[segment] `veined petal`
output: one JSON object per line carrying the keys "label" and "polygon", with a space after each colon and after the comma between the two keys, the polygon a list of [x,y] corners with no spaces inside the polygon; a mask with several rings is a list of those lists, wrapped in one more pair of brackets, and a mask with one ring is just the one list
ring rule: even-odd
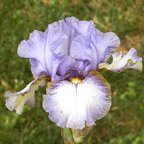
{"label": "veined petal", "polygon": [[105,63],[100,63],[99,65],[99,69],[101,69],[105,68],[112,71],[116,72],[120,72],[125,69],[130,68],[135,69],[141,71],[142,71],[142,58],[138,56],[137,57],[137,53],[136,49],[132,48],[128,51],[128,53],[124,55],[123,56],[122,52],[115,52],[112,56],[113,60],[111,64]]}
{"label": "veined petal", "polygon": [[112,54],[116,51],[114,50],[120,46],[120,40],[116,34],[112,32],[110,32],[104,33],[100,31],[97,29],[96,28],[96,33],[93,34],[91,38],[92,42],[91,47],[93,47],[97,50],[98,54],[97,54],[99,57],[99,62],[105,62],[111,55]]}
{"label": "veined petal", "polygon": [[[67,70],[74,69],[78,69],[79,72],[85,76],[87,75],[89,71],[97,69],[99,64],[105,62],[110,55],[115,51],[115,48],[119,47],[120,41],[116,34],[111,32],[105,33],[98,30],[95,25],[93,21],[82,21],[74,17],[69,17],[60,21],[49,24],[47,29],[43,32],[35,30],[30,34],[29,39],[21,42],[18,48],[18,55],[24,58],[28,58],[30,62],[32,74],[36,77],[40,77],[44,75],[51,77],[53,81],[61,80],[66,72],[67,74]],[[65,68],[62,67],[67,67]]]}
{"label": "veined petal", "polygon": [[90,44],[88,37],[85,37],[81,35],[79,36],[77,36],[73,41],[71,44],[71,48],[70,53],[71,57],[72,57],[77,60],[83,60],[83,63],[87,63],[87,65],[83,64],[85,65],[84,69],[83,74],[88,73],[88,71],[96,69],[96,68],[98,64],[98,57],[97,53],[98,54],[96,50],[95,49],[90,47],[89,44],[90,46],[89,42]]}
{"label": "veined petal", "polygon": [[34,106],[35,102],[35,91],[38,90],[39,86],[43,86],[46,82],[48,79],[46,77],[43,77],[39,78],[35,80],[34,80],[30,83],[22,90],[19,92],[13,93],[9,91],[8,90],[5,94],[6,100],[6,104],[5,104],[7,108],[11,111],[16,110],[17,115],[18,114],[21,114],[23,110],[23,108],[25,104],[26,103],[32,106]]}
{"label": "veined petal", "polygon": [[[18,51],[17,52],[19,56],[24,58],[28,58],[30,59],[31,67],[31,68],[33,75],[39,77],[43,75],[44,74],[48,74],[46,73],[50,74],[49,68],[47,71],[45,64],[44,53],[45,55],[44,51],[46,40],[47,33],[45,32],[43,32],[35,30],[30,34],[29,39],[30,40],[23,40],[20,44],[18,48]],[[52,56],[52,55],[50,51],[47,53],[47,57],[51,58]],[[50,63],[52,62],[49,59]]]}
{"label": "veined petal", "polygon": [[87,76],[84,80],[76,80],[71,82],[67,81],[62,81],[58,83],[53,83],[52,87],[48,88],[47,93],[48,91],[48,94],[44,96],[43,105],[44,110],[49,113],[49,118],[59,126],[65,128],[79,129],[83,129],[86,126],[90,126],[95,125],[95,121],[102,118],[103,117],[107,114],[110,108],[111,104],[110,90],[110,86],[106,81],[100,74],[96,73],[96,75],[90,74],[92,75]]}

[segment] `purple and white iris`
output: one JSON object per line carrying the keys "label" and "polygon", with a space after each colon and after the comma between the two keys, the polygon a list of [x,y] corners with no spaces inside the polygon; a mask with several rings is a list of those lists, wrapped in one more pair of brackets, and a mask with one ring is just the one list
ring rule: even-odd
{"label": "purple and white iris", "polygon": [[[10,111],[16,110],[16,113],[21,114],[23,109],[24,104],[34,105],[35,101],[35,91],[41,86],[47,84],[47,91],[43,98],[43,108],[49,114],[49,118],[59,126],[63,128],[82,129],[86,126],[91,126],[95,124],[96,120],[100,119],[108,113],[111,105],[111,91],[109,83],[104,79],[98,71],[103,68],[116,72],[120,72],[127,68],[132,68],[141,71],[142,69],[142,58],[138,56],[135,49],[131,48],[127,54],[123,55],[123,52],[115,52],[117,47],[120,45],[120,41],[116,34],[112,32],[103,33],[97,29],[92,21],[81,21],[73,17],[70,17],[48,25],[47,29],[43,32],[35,30],[30,35],[29,40],[25,40],[21,42],[18,48],[18,56],[29,59],[31,66],[31,71],[35,78],[26,88],[21,91],[16,93],[6,92],[6,106]],[[107,63],[108,58],[112,55],[113,60],[111,64]]]}

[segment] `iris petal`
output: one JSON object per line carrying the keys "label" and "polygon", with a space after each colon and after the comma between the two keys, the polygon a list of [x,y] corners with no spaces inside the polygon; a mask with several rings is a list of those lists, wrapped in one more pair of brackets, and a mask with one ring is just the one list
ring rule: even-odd
{"label": "iris petal", "polygon": [[[50,76],[50,69],[48,65],[46,68],[45,59],[44,53],[45,54],[44,50],[46,42],[46,32],[43,32],[35,30],[36,31],[33,31],[30,35],[29,40],[23,40],[20,44],[18,48],[18,50],[17,52],[19,56],[24,58],[28,58],[30,59],[31,67],[32,72],[34,76],[38,77],[44,74],[49,74]],[[49,53],[48,51],[47,56],[49,58],[49,62],[52,62],[50,61],[52,58],[52,54],[49,49]]]}
{"label": "iris petal", "polygon": [[5,104],[7,108],[11,111],[16,110],[17,115],[18,114],[21,114],[23,110],[23,108],[26,103],[32,106],[34,106],[35,102],[35,91],[38,90],[39,86],[43,86],[46,83],[47,79],[48,78],[43,77],[41,78],[37,78],[39,79],[34,80],[30,83],[22,90],[19,92],[13,93],[9,91],[8,90],[5,94],[6,98],[6,104]]}
{"label": "iris petal", "polygon": [[106,61],[115,50],[117,48],[120,46],[120,40],[116,34],[112,32],[110,32],[104,33],[100,31],[97,28],[96,31],[92,36],[91,39],[92,39],[92,43],[91,46],[96,48],[97,52],[98,52],[97,56],[99,56],[99,63],[102,62]]}
{"label": "iris petal", "polygon": [[31,66],[31,70],[34,76],[37,77],[44,75],[50,76],[52,79],[52,81],[56,81],[62,79],[64,74],[66,73],[68,69],[79,69],[80,73],[82,73],[85,77],[89,71],[97,69],[100,62],[104,62],[109,56],[111,54],[112,54],[116,47],[118,47],[120,43],[119,39],[115,34],[111,32],[105,33],[100,32],[92,21],[81,21],[74,17],[69,17],[48,25],[48,27],[45,32],[34,30],[30,35],[29,39],[21,42],[18,48],[18,56],[25,58],[29,58]]}
{"label": "iris petal", "polygon": [[127,54],[123,55],[122,52],[116,52],[112,55],[113,59],[112,63],[111,64],[105,63],[103,63],[99,64],[99,69],[101,69],[105,68],[112,71],[116,72],[120,72],[125,69],[130,68],[135,69],[141,71],[142,71],[142,58],[138,56],[137,55],[137,51],[133,48],[131,48],[128,52]]}
{"label": "iris petal", "polygon": [[64,128],[83,129],[86,125],[89,126],[95,125],[95,121],[102,118],[103,117],[107,114],[110,108],[111,104],[110,91],[110,87],[106,80],[98,74],[94,75],[90,75],[88,76],[83,80],[80,82],[82,83],[74,83],[67,81],[62,81],[58,83],[53,83],[51,87],[47,89],[48,94],[44,96],[43,105],[44,110],[49,113],[49,118],[59,126]]}

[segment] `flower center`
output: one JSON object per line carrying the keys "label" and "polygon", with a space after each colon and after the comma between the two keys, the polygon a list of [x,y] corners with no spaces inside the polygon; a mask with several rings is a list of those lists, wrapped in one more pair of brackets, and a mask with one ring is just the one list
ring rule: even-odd
{"label": "flower center", "polygon": [[81,83],[84,78],[85,77],[76,70],[70,70],[68,71],[67,72],[65,78],[65,80],[67,80],[74,84],[78,84]]}
{"label": "flower center", "polygon": [[77,78],[71,78],[71,82],[74,84],[78,84],[82,82],[82,80],[81,79],[76,77]]}

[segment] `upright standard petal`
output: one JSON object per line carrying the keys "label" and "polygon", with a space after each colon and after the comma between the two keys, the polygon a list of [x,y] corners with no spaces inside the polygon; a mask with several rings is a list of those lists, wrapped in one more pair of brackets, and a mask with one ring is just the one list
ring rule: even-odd
{"label": "upright standard petal", "polygon": [[[43,32],[35,30],[30,34],[29,40],[23,40],[20,44],[18,48],[18,50],[17,52],[19,56],[25,58],[29,58],[30,60],[31,66],[31,70],[34,76],[39,77],[42,75],[49,75],[50,77],[50,73],[49,69],[47,69],[45,62],[45,58],[44,56],[45,52],[45,48],[47,36],[46,34],[48,33],[44,32]],[[52,59],[52,55],[50,49],[48,53],[47,54],[47,58],[48,56],[50,61]],[[51,61],[50,62],[51,64]]]}
{"label": "upright standard petal", "polygon": [[[90,48],[90,39],[92,31],[96,30],[95,29],[95,26],[93,22],[91,21],[80,21],[77,19],[73,17],[69,17],[64,20],[61,20],[50,25],[49,24],[48,31],[48,35],[50,38],[48,37],[48,43],[53,54],[56,57],[60,60],[59,67],[61,70],[58,69],[59,72],[63,74],[67,72],[68,68],[71,69],[77,69],[78,68],[82,73],[86,73],[91,69],[95,69],[98,64],[97,61],[97,54],[95,50],[95,49]],[[76,63],[80,63],[82,62],[84,64],[77,64],[78,67],[76,68]],[[61,68],[64,67],[66,67],[64,66],[69,65],[66,69]],[[49,62],[47,61],[46,61],[47,63]],[[62,67],[61,65],[62,63]]]}
{"label": "upright standard petal", "polygon": [[90,21],[81,21],[74,17],[69,17],[48,25],[48,27],[45,32],[38,31],[36,30],[30,34],[29,40],[25,41],[25,40],[20,43],[18,50],[18,54],[20,57],[29,58],[31,65],[31,70],[34,76],[39,77],[42,75],[46,75],[51,77],[53,82],[54,81],[60,80],[67,71],[71,69],[79,69],[80,73],[82,73],[85,77],[89,71],[97,69],[100,62],[104,62],[114,50],[120,43],[119,39],[115,34],[111,32],[105,33],[100,32],[95,26],[94,22]]}
{"label": "upright standard petal", "polygon": [[70,83],[70,81],[62,81],[58,83],[54,83],[53,82],[52,87],[48,88],[47,92],[48,94],[44,96],[43,105],[44,110],[49,113],[49,118],[59,126],[65,128],[79,129],[83,129],[86,126],[90,126],[95,125],[95,121],[102,118],[103,117],[107,114],[109,110],[111,105],[111,101],[110,86],[102,76],[101,77],[99,73],[88,75],[84,80],[80,80],[79,78],[73,78]]}
{"label": "upright standard petal", "polygon": [[5,94],[6,100],[6,104],[5,104],[7,108],[11,111],[16,110],[17,115],[18,114],[21,114],[23,110],[23,108],[25,104],[26,103],[32,106],[34,106],[35,102],[35,91],[39,89],[38,88],[39,86],[43,86],[46,82],[49,79],[45,77],[41,77],[43,78],[39,78],[35,80],[34,80],[30,83],[22,90],[21,91],[16,93],[11,93],[13,92],[7,91]]}
{"label": "upright standard petal", "polygon": [[78,60],[82,60],[84,67],[83,71],[81,72],[85,75],[91,70],[92,70],[96,69],[98,64],[99,58],[98,54],[96,50],[96,49],[90,47],[90,42],[88,38],[81,35],[78,36],[72,41],[71,46],[70,52],[70,56],[78,61]]}
{"label": "upright standard petal", "polygon": [[116,34],[112,32],[110,32],[104,33],[100,31],[97,28],[91,37],[92,43],[91,42],[91,47],[94,47],[97,51],[98,54],[96,55],[99,56],[99,63],[101,63],[105,61],[109,58],[111,54],[115,52],[115,49],[119,47],[120,45],[120,40]]}
{"label": "upright standard petal", "polygon": [[116,72],[120,72],[125,69],[129,68],[134,69],[141,71],[142,71],[142,58],[138,56],[137,57],[137,53],[136,49],[132,48],[128,51],[128,53],[124,55],[122,52],[115,52],[112,56],[113,60],[111,64],[105,63],[103,63],[99,64],[99,69],[103,69],[103,68]]}

